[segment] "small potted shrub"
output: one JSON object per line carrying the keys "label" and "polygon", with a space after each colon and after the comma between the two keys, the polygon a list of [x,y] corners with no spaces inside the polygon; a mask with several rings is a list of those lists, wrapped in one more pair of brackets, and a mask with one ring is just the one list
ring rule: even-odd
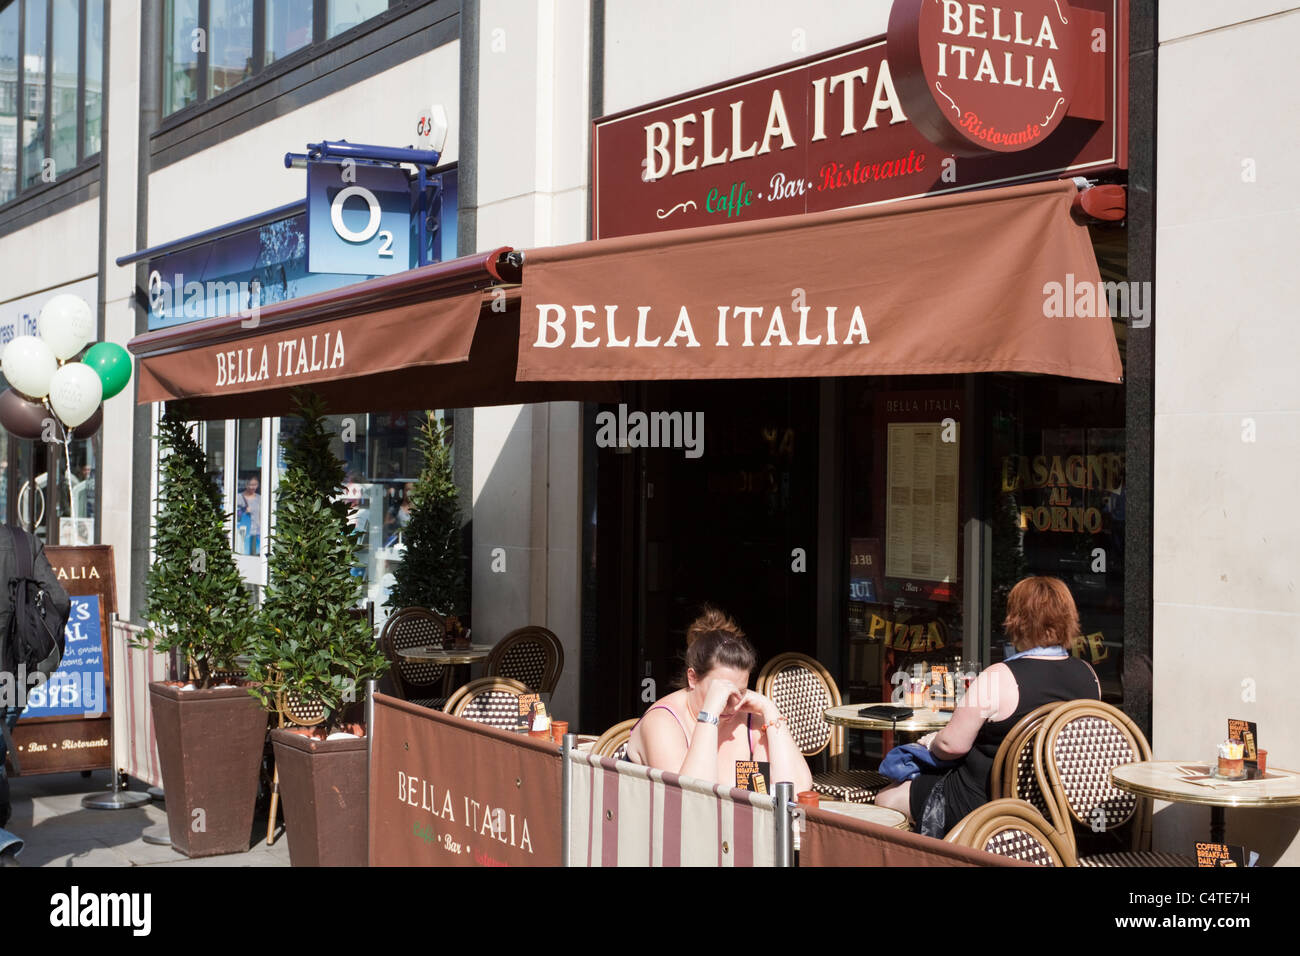
{"label": "small potted shrub", "polygon": [[150,699],[158,744],[172,846],[189,857],[200,857],[248,850],[267,726],[266,714],[241,681],[234,678],[234,658],[244,649],[254,614],[230,550],[220,492],[207,474],[204,453],[178,411],[170,406],[160,425],[160,486],[154,537],[156,558],[147,575],[147,619],[151,625],[143,642],[162,652],[175,652],[190,679],[150,684]]}
{"label": "small potted shrub", "polygon": [[337,499],[345,481],[342,465],[330,450],[321,404],[314,396],[298,395],[302,428],[285,442],[286,470],[280,482],[268,564],[268,579],[250,671],[264,704],[280,711],[291,722],[310,725],[272,731],[292,865],[363,865],[367,864],[367,753],[359,706],[365,682],[380,677],[388,663],[377,650],[368,622],[355,611],[364,591],[363,579],[354,573],[356,545],[345,504]]}
{"label": "small potted shrub", "polygon": [[458,493],[451,466],[450,428],[430,415],[419,429],[418,444],[425,463],[411,493],[411,518],[402,535],[405,548],[400,563],[394,571],[394,582],[385,606],[395,611],[405,607],[422,607],[447,617],[463,616],[465,609],[465,581]]}

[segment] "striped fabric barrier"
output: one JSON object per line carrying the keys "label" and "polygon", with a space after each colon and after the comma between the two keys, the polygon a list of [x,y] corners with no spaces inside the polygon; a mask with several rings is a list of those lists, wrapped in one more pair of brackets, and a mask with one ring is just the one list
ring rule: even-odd
{"label": "striped fabric barrier", "polygon": [[113,752],[121,770],[151,786],[161,787],[162,781],[148,691],[149,682],[169,679],[169,655],[132,647],[131,639],[143,632],[143,628],[115,618],[111,628],[113,645],[112,708]]}
{"label": "striped fabric barrier", "polygon": [[569,753],[570,805],[565,821],[571,866],[669,866],[770,867],[775,865],[775,798],[711,784],[697,779],[574,750]]}

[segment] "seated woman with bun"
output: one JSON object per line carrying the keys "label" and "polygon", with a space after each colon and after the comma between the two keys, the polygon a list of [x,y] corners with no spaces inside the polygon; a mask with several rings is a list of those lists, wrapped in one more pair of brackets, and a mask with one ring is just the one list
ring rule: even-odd
{"label": "seated woman with bun", "polygon": [[954,768],[924,771],[912,780],[890,785],[877,794],[875,803],[905,813],[923,834],[941,838],[969,813],[991,800],[990,774],[998,747],[1017,721],[1036,708],[1051,701],[1100,700],[1100,684],[1090,664],[1071,655],[1072,644],[1080,632],[1078,611],[1066,585],[1059,578],[1038,576],[1023,579],[1013,587],[1008,597],[1004,630],[1018,652],[986,669],[974,680],[946,727],[919,740],[938,760],[961,761]]}
{"label": "seated woman with bun", "polygon": [[797,792],[811,788],[811,776],[806,760],[791,737],[787,722],[771,700],[747,688],[756,660],[755,651],[731,617],[715,609],[706,608],[687,630],[686,686],[658,700],[633,728],[626,753],[630,761],[731,787],[737,786],[737,761],[770,763],[766,789],[770,793],[775,782],[790,781]]}

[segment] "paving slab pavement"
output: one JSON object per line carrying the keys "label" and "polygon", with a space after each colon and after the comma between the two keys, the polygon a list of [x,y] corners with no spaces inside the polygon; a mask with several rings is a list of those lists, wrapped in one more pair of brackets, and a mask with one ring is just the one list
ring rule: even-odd
{"label": "paving slab pavement", "polygon": [[[289,866],[288,843],[281,823],[272,846],[265,843],[266,817],[263,812],[255,821],[249,852],[190,860],[168,845],[160,846],[143,841],[144,830],[167,822],[164,805],[155,801],[137,808],[118,810],[85,809],[80,802],[85,795],[105,792],[112,786],[109,771],[96,771],[87,779],[76,773],[10,778],[14,814],[5,828],[26,842],[17,859],[22,867],[202,866],[207,867],[254,866]],[[131,789],[142,791],[146,788],[136,780]]]}

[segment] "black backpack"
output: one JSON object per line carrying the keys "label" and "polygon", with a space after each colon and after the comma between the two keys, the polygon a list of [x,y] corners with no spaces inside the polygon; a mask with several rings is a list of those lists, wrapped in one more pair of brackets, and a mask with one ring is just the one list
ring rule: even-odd
{"label": "black backpack", "polygon": [[44,554],[40,554],[40,569],[34,563],[40,543],[26,532],[11,526],[7,528],[12,538],[15,561],[14,577],[8,581],[8,592],[12,610],[9,632],[5,636],[5,663],[13,672],[24,665],[28,675],[39,673],[48,678],[57,670],[65,649],[65,627],[71,612],[71,602],[66,592],[58,583]]}

